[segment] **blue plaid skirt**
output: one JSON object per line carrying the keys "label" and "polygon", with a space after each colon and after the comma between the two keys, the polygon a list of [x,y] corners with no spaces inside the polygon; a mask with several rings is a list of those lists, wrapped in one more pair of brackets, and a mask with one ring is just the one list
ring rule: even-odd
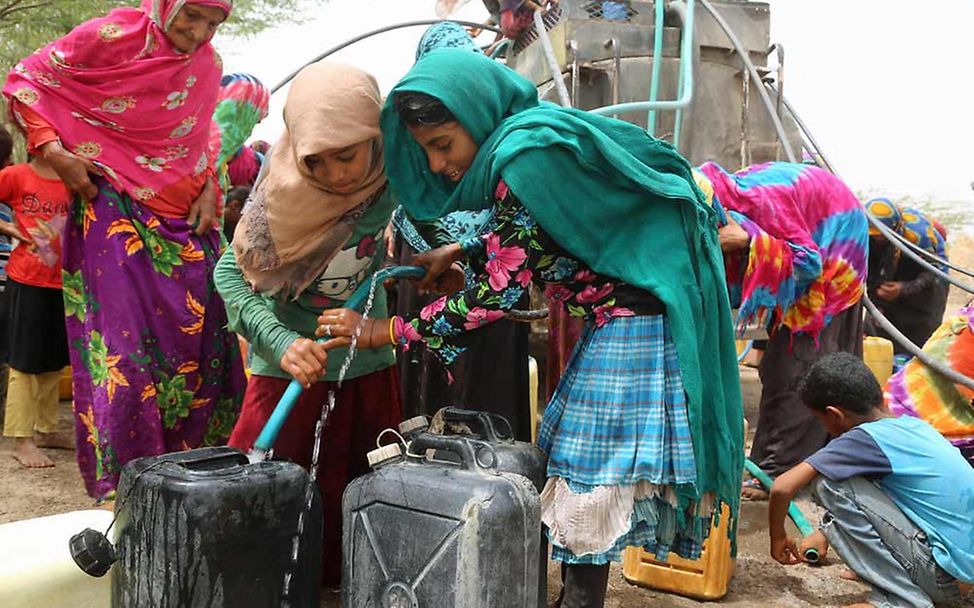
{"label": "blue plaid skirt", "polygon": [[[617,317],[601,328],[588,327],[580,340],[544,414],[538,442],[548,455],[548,478],[563,478],[574,493],[585,494],[600,486],[625,486],[646,482],[662,487],[693,486],[697,480],[692,440],[678,359],[665,316]],[[618,538],[614,546],[604,552],[575,555],[552,538],[554,559],[571,563],[602,563],[619,560],[626,546],[640,546],[664,559],[671,550],[690,559],[699,557],[701,545],[709,530],[711,513],[698,513],[697,505],[684,505],[683,509],[661,497],[644,497],[634,502],[629,532]]]}

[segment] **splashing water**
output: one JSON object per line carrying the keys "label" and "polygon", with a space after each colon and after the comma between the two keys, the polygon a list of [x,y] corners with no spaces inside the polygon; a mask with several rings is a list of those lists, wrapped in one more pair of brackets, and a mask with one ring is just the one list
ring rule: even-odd
{"label": "splashing water", "polygon": [[341,388],[344,379],[356,354],[357,344],[373,306],[375,294],[380,278],[380,273],[374,273],[372,278],[367,299],[363,310],[361,319],[353,333],[347,354],[339,371],[335,387],[328,392],[327,400],[322,406],[321,412],[315,427],[312,456],[304,508],[299,516],[296,530],[292,540],[292,547],[290,567],[284,576],[282,598],[282,608],[290,608],[290,586],[297,564],[300,553],[300,541],[304,531],[306,515],[310,512],[313,500],[318,469],[322,432],[330,414],[334,410],[336,403],[336,390]]}

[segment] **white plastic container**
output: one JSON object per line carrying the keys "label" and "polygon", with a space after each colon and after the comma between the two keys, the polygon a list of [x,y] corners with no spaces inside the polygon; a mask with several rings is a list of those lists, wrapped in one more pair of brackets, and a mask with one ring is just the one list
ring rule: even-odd
{"label": "white plastic container", "polygon": [[72,512],[0,525],[0,608],[108,608],[111,604],[111,574],[96,579],[81,571],[72,559],[68,547],[70,537],[87,527],[103,531],[109,526],[113,515],[110,511],[99,509]]}

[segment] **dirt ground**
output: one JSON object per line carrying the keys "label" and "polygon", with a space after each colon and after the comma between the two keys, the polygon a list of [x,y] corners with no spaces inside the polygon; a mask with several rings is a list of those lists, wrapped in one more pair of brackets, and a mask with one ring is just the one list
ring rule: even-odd
{"label": "dirt ground", "polygon": [[[766,503],[745,503],[739,530],[740,547],[735,574],[728,595],[719,603],[726,606],[832,607],[863,599],[866,592],[865,586],[838,579],[839,565],[830,559],[826,565],[818,567],[799,566],[788,568],[777,565],[768,555],[766,529]],[[60,450],[46,450],[56,463],[54,469],[24,470],[10,455],[11,441],[4,438],[0,443],[0,524],[25,519],[93,507],[93,501],[86,496],[71,452]],[[677,596],[653,591],[627,584],[619,567],[613,567],[607,608],[650,606],[661,608],[680,608],[707,604]],[[749,421],[752,429],[756,427],[756,407],[760,389],[756,371],[749,368],[741,368]],[[554,565],[549,572],[549,596],[553,602],[559,588],[559,572]],[[64,430],[71,430],[70,404],[65,401],[62,405],[62,426]],[[800,506],[813,521],[817,519],[815,506],[803,499]],[[338,608],[337,596],[324,601],[322,607]]]}
{"label": "dirt ground", "polygon": [[[733,607],[773,606],[782,608],[835,607],[864,600],[867,592],[865,585],[840,579],[838,575],[842,565],[831,553],[821,566],[798,566],[787,568],[779,565],[768,556],[766,503],[744,503],[739,530],[739,552],[736,563],[736,572],[727,595],[718,604]],[[0,524],[19,520],[92,507],[94,502],[86,496],[71,451],[47,450],[56,463],[54,469],[24,470],[10,457],[11,441],[4,439],[0,441]],[[656,608],[681,608],[715,604],[710,602],[700,602],[631,585],[624,580],[620,567],[613,566],[606,608],[629,608],[639,606],[652,606]],[[760,385],[755,369],[741,367],[746,413],[753,433],[757,420],[757,407]],[[974,238],[960,234],[952,241],[951,258],[965,268],[974,267]],[[799,500],[799,505],[813,523],[818,520],[819,509],[806,497]],[[549,600],[554,601],[559,588],[557,567],[553,565],[549,571]],[[951,293],[947,313],[965,303],[965,294],[954,288]],[[61,417],[63,430],[71,430],[70,403],[63,403]],[[338,608],[337,596],[323,600],[322,607]]]}

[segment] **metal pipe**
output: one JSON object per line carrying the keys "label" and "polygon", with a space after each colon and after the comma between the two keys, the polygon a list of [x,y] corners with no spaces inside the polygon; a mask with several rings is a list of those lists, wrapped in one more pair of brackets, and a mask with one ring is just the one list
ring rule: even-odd
{"label": "metal pipe", "polygon": [[[787,110],[795,121],[804,137],[812,147],[813,151],[829,171],[838,176],[838,173],[823,151],[821,147],[815,139],[810,130],[790,103],[779,91],[774,85],[768,84],[769,88],[778,95]],[[903,248],[900,244],[904,245],[931,261],[945,266],[967,276],[974,277],[974,272],[955,265],[919,247],[894,231],[890,231],[887,227],[887,232],[893,236],[892,240],[897,247],[902,250]],[[929,268],[930,264],[921,261],[922,265]]]}
{"label": "metal pipe", "polygon": [[683,78],[684,88],[675,100],[670,101],[642,102],[630,102],[597,108],[589,111],[596,114],[605,115],[647,111],[652,109],[661,110],[676,110],[688,106],[692,100],[693,84],[693,62],[689,60],[692,56],[693,46],[693,35],[694,7],[696,0],[686,0],[686,16],[681,44],[681,78]]}
{"label": "metal pipe", "polygon": [[700,0],[701,4],[711,15],[724,32],[742,60],[768,111],[780,141],[790,162],[798,162],[784,129],[782,122],[772,110],[773,105],[764,86],[762,79],[750,58],[747,51],[724,19],[708,0]]}
{"label": "metal pipe", "polygon": [[615,37],[607,40],[604,46],[607,48],[611,46],[613,50],[613,72],[612,95],[612,104],[617,105],[619,101],[621,86],[621,50],[619,42]]}
{"label": "metal pipe", "polygon": [[[681,35],[686,35],[682,28],[687,22],[687,4],[682,0],[672,0],[668,6],[668,10],[672,10],[676,15],[681,25]],[[692,49],[690,53],[690,67],[686,72],[692,74],[696,69],[698,65],[698,45],[696,41],[695,23],[691,22],[688,30],[692,45]],[[677,108],[674,117],[674,125],[672,143],[675,149],[679,150],[679,145],[682,127],[683,112],[683,108]],[[678,97],[683,95],[685,83],[684,78],[684,71],[680,70],[678,78],[677,89]],[[690,88],[693,84],[691,78]]]}
{"label": "metal pipe", "polygon": [[572,57],[572,61],[570,71],[572,81],[571,98],[572,107],[576,107],[578,104],[578,94],[580,73],[578,59],[578,42],[573,38],[569,43],[569,47]]}
{"label": "metal pipe", "polygon": [[945,280],[949,283],[974,295],[974,285],[962,282],[952,277],[946,272],[925,260],[915,252],[909,248],[901,246],[899,240],[896,238],[901,236],[886,226],[868,211],[864,209],[867,218],[873,227],[877,228],[884,236],[905,254],[926,269],[932,272]]}
{"label": "metal pipe", "polygon": [[740,157],[741,167],[747,167],[750,165],[749,144],[749,111],[750,79],[746,73],[742,72],[742,103],[741,126],[741,136]]}
{"label": "metal pipe", "polygon": [[880,327],[904,347],[923,364],[955,383],[960,384],[970,389],[974,389],[974,380],[945,365],[924,352],[921,348],[914,344],[888,320],[869,298],[864,293],[863,302],[867,311],[876,320]]}
{"label": "metal pipe", "polygon": [[546,308],[541,309],[525,310],[512,309],[505,315],[507,319],[517,322],[528,323],[544,319],[548,317],[550,311]]}
{"label": "metal pipe", "polygon": [[446,21],[451,21],[460,25],[492,31],[496,33],[503,33],[499,27],[474,22],[458,20],[451,20],[432,19],[413,21],[390,25],[364,33],[327,50],[304,64],[299,68],[288,75],[271,89],[272,94],[277,92],[289,82],[305,67],[323,59],[336,52],[370,37],[393,30],[424,25],[428,26]]}
{"label": "metal pipe", "polygon": [[[655,0],[655,19],[653,61],[651,72],[651,78],[648,102],[655,103],[658,99],[658,94],[660,74],[662,59],[663,38],[665,7],[662,0]],[[655,136],[656,128],[656,109],[650,109],[647,115],[647,131],[651,136]],[[618,104],[617,99],[612,103]]]}
{"label": "metal pipe", "polygon": [[776,112],[779,118],[779,120],[782,119],[782,99],[784,88],[784,71],[785,53],[783,45],[780,43],[773,43],[768,52],[776,52],[778,57],[778,77],[777,82],[778,88],[778,92],[776,100]]}
{"label": "metal pipe", "polygon": [[571,100],[564,82],[564,78],[557,60],[546,29],[541,11],[534,11],[533,15],[534,25],[542,44],[543,50],[560,102],[563,107],[571,107]]}

